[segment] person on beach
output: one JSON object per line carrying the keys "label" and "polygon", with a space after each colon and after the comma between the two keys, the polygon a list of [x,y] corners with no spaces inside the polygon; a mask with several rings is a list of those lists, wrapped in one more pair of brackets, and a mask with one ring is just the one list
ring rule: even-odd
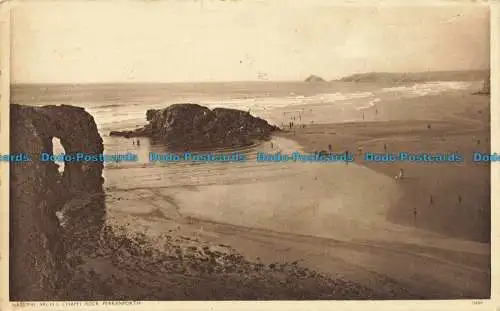
{"label": "person on beach", "polygon": [[135,147],[135,140],[133,140],[133,144]]}
{"label": "person on beach", "polygon": [[329,152],[333,151],[332,150],[332,145],[330,144],[329,143],[328,148]]}
{"label": "person on beach", "polygon": [[416,225],[417,215],[417,210],[416,205],[413,210],[414,218],[414,225]]}
{"label": "person on beach", "polygon": [[363,149],[361,146],[359,147],[358,148],[358,154],[361,155],[362,155]]}
{"label": "person on beach", "polygon": [[384,143],[384,151],[386,154],[387,150],[387,143]]}
{"label": "person on beach", "polygon": [[345,163],[347,166],[349,162],[348,159],[348,150],[346,150],[345,153],[345,158],[346,156]]}
{"label": "person on beach", "polygon": [[365,115],[363,111],[362,115],[362,119],[364,122],[365,118]]}
{"label": "person on beach", "polygon": [[430,195],[430,205],[433,205],[433,197],[434,196]]}
{"label": "person on beach", "polygon": [[137,146],[141,145],[140,144],[140,140],[138,138],[137,140]]}

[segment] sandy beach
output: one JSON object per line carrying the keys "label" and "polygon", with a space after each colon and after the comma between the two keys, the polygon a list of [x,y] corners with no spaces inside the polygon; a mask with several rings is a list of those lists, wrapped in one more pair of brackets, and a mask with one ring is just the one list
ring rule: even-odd
{"label": "sandy beach", "polygon": [[[390,177],[396,176],[400,168],[404,169],[406,179],[398,185],[404,195],[389,212],[387,217],[394,222],[426,229],[454,237],[483,242],[489,241],[490,235],[489,201],[490,185],[489,178],[490,172],[488,163],[472,163],[472,152],[490,153],[490,141],[488,97],[471,95],[461,93],[405,101],[405,105],[382,104],[378,106],[379,114],[373,121],[336,124],[314,124],[304,128],[298,127],[295,131],[284,135],[298,141],[308,152],[327,150],[330,143],[336,151],[347,150],[358,154],[356,163]],[[388,153],[411,152],[448,153],[459,152],[467,159],[463,164],[432,164],[401,162],[393,164],[365,161],[363,155],[359,155],[359,151],[366,152],[385,153],[384,144]],[[417,220],[415,224],[413,212],[417,208]]]}
{"label": "sandy beach", "polygon": [[[10,90],[10,143],[7,154],[9,179],[9,293],[11,301],[116,301],[249,300],[443,300],[476,299],[468,304],[492,303],[477,299],[491,299],[491,163],[471,160],[474,153],[490,154],[490,114],[492,34],[492,9],[490,5],[464,6],[337,5],[331,1],[152,1],[136,4],[62,3],[54,6],[44,1],[27,1],[11,7],[5,24],[11,43]],[[371,161],[364,156],[374,153],[387,157],[393,154],[452,154],[458,161],[431,163]],[[349,153],[353,161],[340,158]]]}

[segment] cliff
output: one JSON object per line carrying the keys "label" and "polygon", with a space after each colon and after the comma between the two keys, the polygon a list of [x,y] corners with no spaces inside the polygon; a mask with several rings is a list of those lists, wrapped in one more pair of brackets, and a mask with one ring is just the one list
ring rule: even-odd
{"label": "cliff", "polygon": [[360,82],[383,83],[396,83],[419,82],[442,81],[479,81],[484,79],[484,76],[488,74],[489,70],[472,70],[468,71],[438,71],[416,72],[395,73],[385,72],[372,72],[356,74],[344,77],[338,80],[344,82]]}
{"label": "cliff", "polygon": [[[60,296],[65,287],[65,282],[71,264],[66,261],[75,249],[74,235],[81,237],[78,246],[83,242],[90,246],[95,245],[95,238],[103,224],[105,211],[103,193],[102,163],[79,163],[75,162],[65,163],[65,171],[60,175],[57,165],[52,162],[42,162],[39,155],[43,152],[53,153],[52,138],[59,138],[67,154],[79,152],[98,154],[103,152],[103,144],[92,116],[81,108],[63,105],[59,106],[31,107],[11,105],[11,153],[26,153],[32,160],[24,162],[10,162],[10,257],[10,300],[50,300]],[[64,214],[64,224],[57,216],[57,211]]]}
{"label": "cliff", "polygon": [[174,148],[236,147],[249,145],[255,140],[267,139],[273,131],[277,132],[278,128],[269,124],[265,120],[252,116],[249,112],[233,109],[218,108],[211,110],[198,104],[175,104],[163,109],[146,111],[146,118],[150,123],[144,127],[133,131],[112,131],[109,136],[137,137],[146,136],[162,142]]}

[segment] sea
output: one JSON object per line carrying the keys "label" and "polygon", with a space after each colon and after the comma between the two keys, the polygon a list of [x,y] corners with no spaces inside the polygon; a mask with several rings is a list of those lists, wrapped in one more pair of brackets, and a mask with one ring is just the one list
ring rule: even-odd
{"label": "sea", "polygon": [[[12,87],[12,102],[27,105],[67,104],[83,107],[93,115],[102,135],[107,136],[111,130],[132,129],[146,124],[145,111],[149,109],[160,109],[176,103],[195,103],[211,108],[222,107],[250,111],[252,115],[261,117],[277,125],[289,120],[292,113],[306,110],[306,106],[313,108],[308,110],[321,110],[321,106],[336,107],[340,115],[320,117],[316,116],[316,120],[305,118],[304,123],[310,122],[323,123],[359,121],[363,110],[374,108],[379,101],[397,98],[408,98],[433,95],[455,90],[476,89],[483,82],[445,81],[432,82],[389,85],[385,84],[340,82],[318,83],[290,82],[243,82],[221,83],[182,83],[160,84],[124,84],[18,85]],[[283,114],[284,109],[289,111]]]}
{"label": "sea", "polygon": [[[37,106],[65,104],[83,107],[93,116],[103,139],[106,154],[124,154],[130,152],[138,155],[138,161],[133,163],[105,163],[106,170],[156,165],[171,166],[170,164],[149,163],[149,152],[165,153],[169,151],[164,146],[152,144],[147,138],[141,139],[138,146],[136,140],[109,136],[110,131],[119,130],[130,130],[147,125],[145,113],[149,109],[161,109],[177,103],[195,103],[211,108],[223,107],[249,111],[252,115],[265,119],[270,123],[285,128],[292,122],[297,126],[307,126],[311,124],[334,123],[377,120],[378,107],[382,102],[397,101],[404,105],[404,98],[412,98],[462,90],[472,90],[480,88],[482,81],[439,81],[420,83],[388,84],[340,82],[316,83],[292,82],[233,82],[227,83],[107,84],[67,84],[37,85],[14,85],[11,89],[12,103]],[[258,144],[238,150],[211,150],[215,152],[241,152],[252,158],[262,144]],[[56,138],[54,142],[54,154],[64,153],[64,150]],[[280,143],[288,146],[295,144],[280,139]],[[65,163],[59,163],[62,171]],[[278,147],[277,141],[273,146]]]}

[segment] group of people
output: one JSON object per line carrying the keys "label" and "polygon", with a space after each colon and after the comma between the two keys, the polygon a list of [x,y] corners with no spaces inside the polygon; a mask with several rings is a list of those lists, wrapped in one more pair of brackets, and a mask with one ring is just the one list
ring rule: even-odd
{"label": "group of people", "polygon": [[[302,118],[301,113],[300,111],[297,116],[293,115],[290,118],[288,123],[288,127],[290,130],[295,129],[296,125],[295,121],[301,121]],[[283,113],[284,116],[288,113],[284,112]],[[284,129],[284,126],[282,122],[282,126]],[[302,126],[303,127],[305,127],[304,123]]]}

